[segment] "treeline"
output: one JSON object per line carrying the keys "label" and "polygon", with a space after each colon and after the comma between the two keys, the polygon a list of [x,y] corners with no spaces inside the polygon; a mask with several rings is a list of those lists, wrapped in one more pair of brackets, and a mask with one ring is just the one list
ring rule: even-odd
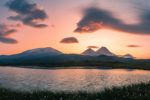
{"label": "treeline", "polygon": [[150,61],[128,61],[124,62],[118,61],[108,61],[110,62],[106,61],[90,61],[86,60],[88,61],[80,61],[82,62],[77,61],[61,62],[57,62],[51,63],[53,62],[47,63],[40,63],[36,62],[28,63],[0,63],[1,66],[34,66],[49,67],[92,67],[96,68],[95,67],[99,68],[103,67],[112,68],[122,68],[137,69],[141,69],[150,70]]}

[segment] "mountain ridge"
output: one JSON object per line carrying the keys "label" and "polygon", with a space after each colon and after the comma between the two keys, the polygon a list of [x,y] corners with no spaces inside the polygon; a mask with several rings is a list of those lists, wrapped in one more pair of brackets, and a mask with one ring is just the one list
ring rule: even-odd
{"label": "mountain ridge", "polygon": [[[86,52],[84,52],[81,54],[65,54],[55,49],[50,47],[45,47],[47,48],[38,48],[24,51],[24,52],[12,55],[4,55],[0,56],[0,62],[6,62],[4,63],[11,62],[22,62],[22,63],[26,61],[27,62],[32,62],[32,61],[36,62],[40,62],[41,59],[41,62],[47,62],[45,61],[50,62],[48,61],[52,62],[61,61],[59,62],[65,61],[66,61],[66,62],[71,60],[74,61],[79,61],[88,60],[86,61],[90,60],[92,61],[93,60],[98,61],[100,60],[107,61],[111,60],[110,61],[114,59],[120,59],[119,56],[111,56],[114,54],[112,53],[106,48],[103,47],[100,49],[96,51],[103,51],[101,54],[101,52],[97,54],[96,54],[94,50],[90,49],[86,50]],[[127,58],[130,59],[129,55]],[[131,59],[133,59],[132,56]],[[106,55],[105,53],[106,51]]]}
{"label": "mountain ridge", "polygon": [[117,56],[115,54],[111,52],[105,47],[102,47],[100,48],[96,51],[95,51],[90,48],[89,48],[82,53],[80,54],[84,55],[88,55],[95,56],[101,55],[112,56]]}

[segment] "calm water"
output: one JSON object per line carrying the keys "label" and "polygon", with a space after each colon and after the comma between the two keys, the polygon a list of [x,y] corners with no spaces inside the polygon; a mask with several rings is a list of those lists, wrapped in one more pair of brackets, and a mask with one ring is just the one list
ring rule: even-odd
{"label": "calm water", "polygon": [[82,68],[76,69],[37,69],[29,68],[9,67],[0,67],[0,87],[5,87],[13,89],[26,90],[43,90],[62,91],[74,91],[78,90],[87,91],[93,91],[100,90],[114,86],[120,86],[129,84],[142,82],[146,82],[150,81],[150,71],[139,70],[135,70],[115,69],[80,69]]}

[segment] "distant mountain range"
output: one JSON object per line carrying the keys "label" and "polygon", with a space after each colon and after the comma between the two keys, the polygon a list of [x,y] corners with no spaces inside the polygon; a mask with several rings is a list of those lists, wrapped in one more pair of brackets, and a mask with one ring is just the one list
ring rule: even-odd
{"label": "distant mountain range", "polygon": [[134,58],[133,56],[129,54],[122,56],[118,56],[111,52],[105,47],[102,47],[96,51],[92,50],[93,49],[88,49],[81,54],[65,54],[55,49],[50,47],[45,47],[47,48],[40,48],[28,50],[18,54],[10,55],[1,55],[0,58],[0,64],[6,63],[4,64],[11,63],[47,63],[62,62],[75,61],[73,62],[80,61],[123,61],[128,59],[132,59]]}
{"label": "distant mountain range", "polygon": [[111,56],[115,56],[123,58],[130,58],[134,59],[135,57],[134,58],[131,54],[127,54],[120,56],[119,56],[111,52],[105,47],[102,47],[100,48],[96,51],[95,51],[90,48],[89,48],[82,53],[80,54],[83,55],[96,56],[100,55]]}
{"label": "distant mountain range", "polygon": [[117,56],[111,52],[105,47],[101,47],[101,48],[96,51],[95,51],[90,48],[83,52],[82,55],[89,55],[96,56],[100,55],[113,56]]}
{"label": "distant mountain range", "polygon": [[119,57],[126,58],[130,58],[134,59],[136,58],[131,55],[131,54],[127,54]]}

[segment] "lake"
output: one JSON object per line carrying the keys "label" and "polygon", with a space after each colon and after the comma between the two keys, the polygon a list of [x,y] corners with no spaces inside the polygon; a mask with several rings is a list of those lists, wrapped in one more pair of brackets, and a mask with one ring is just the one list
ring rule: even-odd
{"label": "lake", "polygon": [[110,88],[113,86],[122,86],[131,84],[136,83],[145,82],[149,82],[150,80],[150,71],[142,70],[119,69],[85,69],[81,67],[73,68],[51,68],[49,69],[45,67],[46,68],[41,69],[38,67],[30,67],[26,68],[22,67],[9,67],[0,66],[0,87],[4,87],[19,90],[24,90],[28,91],[33,90],[41,90],[60,91],[93,91],[102,90],[105,88]]}

